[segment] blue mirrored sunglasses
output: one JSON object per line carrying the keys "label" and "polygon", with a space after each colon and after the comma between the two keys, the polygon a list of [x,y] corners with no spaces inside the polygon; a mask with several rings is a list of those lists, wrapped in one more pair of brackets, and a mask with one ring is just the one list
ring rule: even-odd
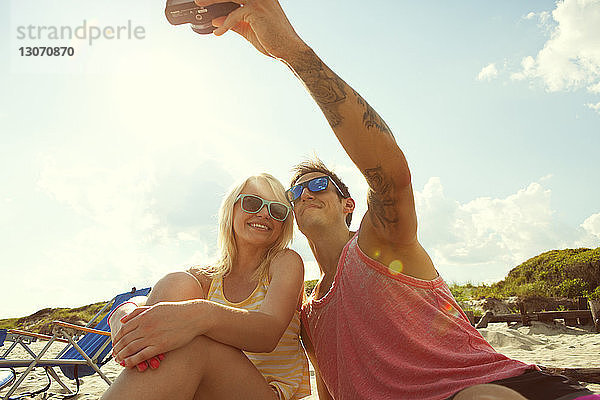
{"label": "blue mirrored sunglasses", "polygon": [[330,181],[344,199],[345,196],[335,182],[328,176],[321,176],[295,185],[286,191],[286,195],[288,199],[291,203],[297,200],[302,194],[304,188],[308,188],[309,191],[314,192],[319,192],[325,190],[328,186]]}
{"label": "blue mirrored sunglasses", "polygon": [[290,207],[283,203],[275,201],[269,201],[255,195],[249,194],[239,194],[235,201],[241,200],[240,204],[243,211],[249,213],[256,214],[266,205],[270,216],[277,221],[284,221],[287,217],[290,211]]}

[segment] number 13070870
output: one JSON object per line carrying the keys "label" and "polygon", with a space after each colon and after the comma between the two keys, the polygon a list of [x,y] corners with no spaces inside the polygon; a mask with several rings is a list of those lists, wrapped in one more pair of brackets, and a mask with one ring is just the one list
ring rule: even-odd
{"label": "number 13070870", "polygon": [[31,57],[30,56],[36,57],[51,56],[49,57],[60,56],[67,56],[72,57],[75,53],[74,47],[20,47],[19,50],[21,56]]}

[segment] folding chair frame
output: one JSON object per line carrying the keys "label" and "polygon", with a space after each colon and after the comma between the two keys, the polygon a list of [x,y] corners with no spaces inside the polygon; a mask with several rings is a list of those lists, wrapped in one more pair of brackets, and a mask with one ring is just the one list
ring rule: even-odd
{"label": "folding chair frame", "polygon": [[[5,366],[28,367],[19,377],[6,394],[4,399],[8,399],[17,389],[35,367],[44,367],[50,376],[61,386],[71,394],[73,394],[72,390],[61,380],[57,373],[53,370],[53,366],[64,365],[85,365],[89,366],[105,380],[109,386],[113,382],[101,371],[97,364],[98,358],[102,352],[110,344],[110,333],[108,332],[78,326],[59,321],[54,321],[53,335],[37,356],[26,346],[24,346],[34,358],[33,360],[24,360],[20,362],[13,360],[0,360],[0,367]],[[77,343],[69,331],[72,329],[107,336],[107,338],[103,344],[91,357],[86,354]],[[62,338],[66,338],[66,340],[85,360],[67,359],[44,359],[43,357],[54,342],[58,341],[65,342]],[[20,341],[14,343],[21,343]]]}
{"label": "folding chair frame", "polygon": [[[97,363],[101,354],[111,342],[110,332],[93,329],[89,327],[96,322],[97,318],[113,305],[118,296],[114,296],[101,310],[96,313],[84,327],[60,321],[53,321],[53,335],[51,336],[17,330],[9,330],[6,340],[13,341],[12,345],[0,356],[0,367],[26,367],[26,369],[12,385],[3,398],[8,400],[35,367],[43,367],[51,378],[55,380],[70,395],[74,393],[61,379],[52,367],[63,365],[77,366],[82,365],[91,367],[109,386],[112,382],[101,370]],[[77,343],[78,335],[72,331],[99,334],[107,338],[98,349],[91,355],[86,354]],[[26,360],[1,360],[19,344],[34,358]],[[42,358],[54,342],[68,343],[53,360]],[[38,339],[49,341],[37,355],[27,346]],[[85,360],[71,359],[59,359],[72,346]]]}
{"label": "folding chair frame", "polygon": [[[22,346],[34,359],[37,355],[27,346],[34,342],[38,339],[46,340],[50,340],[52,336],[40,334],[14,329],[9,329],[5,341],[9,341],[13,343],[0,355],[0,359],[6,358],[18,345]],[[68,343],[68,340],[58,338],[54,340],[65,343]]]}

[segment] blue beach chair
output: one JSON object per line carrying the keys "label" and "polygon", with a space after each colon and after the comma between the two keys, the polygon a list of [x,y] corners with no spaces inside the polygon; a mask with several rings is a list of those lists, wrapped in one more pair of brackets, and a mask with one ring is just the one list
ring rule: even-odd
{"label": "blue beach chair", "polygon": [[[21,343],[33,357],[29,359],[0,359],[0,368],[17,368],[22,367],[26,368],[2,399],[7,400],[16,390],[34,368],[41,367],[45,369],[49,378],[49,384],[35,393],[40,393],[49,389],[52,378],[71,395],[77,395],[80,383],[79,378],[97,373],[110,385],[111,381],[99,368],[110,360],[112,345],[108,323],[108,313],[91,329],[97,318],[110,308],[110,312],[124,302],[136,296],[147,296],[151,288],[145,288],[118,295],[93,317],[85,327],[74,325],[59,321],[53,322],[53,336],[48,336],[13,330],[8,332],[14,334],[16,340],[28,336],[49,341],[37,355],[27,346]],[[55,358],[44,358],[45,354],[53,343],[58,341],[65,341],[69,343]],[[61,379],[53,367],[58,367],[64,376],[71,380],[75,380],[77,388],[74,393]],[[76,342],[73,331],[85,332],[84,336]]]}
{"label": "blue beach chair", "polygon": [[[13,369],[7,368],[0,368],[0,389],[4,388],[4,387],[9,385],[13,382],[15,377],[15,373]],[[8,333],[6,329],[0,329],[0,347],[2,347],[6,338]]]}

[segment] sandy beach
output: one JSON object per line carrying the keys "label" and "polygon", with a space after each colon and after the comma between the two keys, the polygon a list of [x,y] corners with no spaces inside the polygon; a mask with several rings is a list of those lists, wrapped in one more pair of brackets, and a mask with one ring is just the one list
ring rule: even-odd
{"label": "sandy beach", "polygon": [[[503,323],[495,323],[480,331],[496,350],[510,357],[529,363],[534,363],[548,367],[573,367],[600,368],[600,334],[591,333],[591,328],[582,328],[566,327],[562,324],[550,325],[535,322],[530,326],[522,326],[514,325],[510,327]],[[83,378],[80,393],[75,399],[82,400],[97,400],[108,386],[98,375]],[[38,367],[21,386],[20,392],[43,387],[46,383],[46,376],[42,369]],[[112,381],[123,368],[111,360],[102,369]],[[62,398],[60,385],[53,383],[49,394],[45,397],[38,395],[35,400]],[[11,358],[26,358],[25,350],[19,349],[11,353]],[[317,400],[314,378],[311,374],[311,383],[313,394],[305,399]],[[600,385],[587,385],[592,390],[600,393]],[[38,342],[31,346],[38,350],[44,344]],[[52,350],[56,352],[63,347],[56,345]],[[7,389],[0,391],[0,396],[4,395]]]}

